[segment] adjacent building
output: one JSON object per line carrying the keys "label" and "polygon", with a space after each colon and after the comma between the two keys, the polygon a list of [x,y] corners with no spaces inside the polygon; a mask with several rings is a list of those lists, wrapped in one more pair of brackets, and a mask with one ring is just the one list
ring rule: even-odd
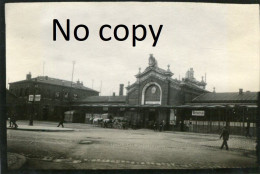
{"label": "adjacent building", "polygon": [[40,76],[33,78],[32,77],[31,73],[26,75],[26,79],[20,81],[9,83],[9,92],[13,94],[18,98],[19,102],[15,104],[19,115],[19,119],[28,119],[30,114],[34,114],[35,119],[44,120],[57,120],[63,112],[62,107],[68,109],[74,101],[91,96],[98,96],[99,92],[84,86],[83,83],[78,80],[76,83],[69,81],[50,77],[46,76]]}

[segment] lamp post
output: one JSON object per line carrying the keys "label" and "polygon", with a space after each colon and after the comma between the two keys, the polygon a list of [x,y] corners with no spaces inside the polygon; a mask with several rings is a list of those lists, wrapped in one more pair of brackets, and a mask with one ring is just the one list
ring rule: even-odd
{"label": "lamp post", "polygon": [[69,104],[69,110],[71,110],[71,108],[74,94],[73,96],[72,92],[73,94],[73,80],[74,72],[74,68],[76,61],[73,61],[72,64],[73,64],[72,71],[71,84],[70,93],[68,94]]}
{"label": "lamp post", "polygon": [[32,107],[32,113],[30,115],[29,125],[32,126],[33,126],[33,121],[35,113],[35,98],[36,92],[38,85],[34,83],[33,86],[33,92],[34,90],[33,94]]}

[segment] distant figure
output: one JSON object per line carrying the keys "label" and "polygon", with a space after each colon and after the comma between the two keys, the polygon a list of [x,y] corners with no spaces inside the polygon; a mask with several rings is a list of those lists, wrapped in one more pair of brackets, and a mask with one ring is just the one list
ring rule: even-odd
{"label": "distant figure", "polygon": [[246,137],[251,137],[250,132],[250,122],[247,122],[246,133]]}
{"label": "distant figure", "polygon": [[229,138],[229,132],[226,126],[225,126],[222,131],[221,135],[220,136],[220,140],[222,136],[223,137],[223,141],[222,145],[220,149],[223,149],[224,146],[226,146],[226,150],[230,149],[228,147],[228,146],[227,142]]}
{"label": "distant figure", "polygon": [[13,127],[10,116],[12,114],[9,114],[9,118],[8,119],[9,123],[9,127]]}
{"label": "distant figure", "polygon": [[63,126],[64,120],[64,113],[61,117],[60,121],[57,127],[61,126],[60,125],[64,128],[64,124]]}
{"label": "distant figure", "polygon": [[11,115],[10,122],[10,126],[13,127],[17,128],[18,126],[16,123],[16,117],[15,113],[12,113]]}
{"label": "distant figure", "polygon": [[189,131],[192,132],[193,132],[193,128],[192,121],[190,121],[189,124]]}
{"label": "distant figure", "polygon": [[153,127],[154,131],[157,131],[157,122],[155,120]]}
{"label": "distant figure", "polygon": [[162,131],[164,131],[165,127],[166,124],[164,120],[162,120]]}
{"label": "distant figure", "polygon": [[165,121],[163,119],[159,126],[159,131],[161,131],[159,132],[164,131],[165,123]]}

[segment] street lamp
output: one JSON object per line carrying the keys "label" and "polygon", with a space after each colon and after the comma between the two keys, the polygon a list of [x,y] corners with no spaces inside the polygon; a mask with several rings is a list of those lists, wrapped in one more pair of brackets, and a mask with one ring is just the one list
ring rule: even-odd
{"label": "street lamp", "polygon": [[35,111],[35,99],[36,91],[38,86],[39,85],[35,84],[33,86],[34,95],[33,93],[32,106],[32,113],[30,115],[29,125],[32,126],[33,126],[33,122]]}

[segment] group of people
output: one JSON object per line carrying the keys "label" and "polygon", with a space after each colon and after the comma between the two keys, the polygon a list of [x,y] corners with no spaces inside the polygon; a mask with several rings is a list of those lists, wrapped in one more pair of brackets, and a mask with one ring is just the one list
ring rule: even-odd
{"label": "group of people", "polygon": [[[220,135],[220,139],[222,138],[223,140],[222,144],[220,148],[221,149],[223,149],[225,145],[226,150],[230,149],[229,148],[227,142],[229,139],[229,131],[226,125],[222,130],[221,134]],[[162,120],[159,124],[155,121],[153,125],[153,127],[154,131],[158,131],[159,130],[160,132],[165,130],[164,129],[166,124],[164,120]],[[10,123],[9,127],[12,127],[17,128],[18,126],[16,122],[16,117],[14,113],[13,112],[10,116],[9,125]],[[64,124],[64,117],[63,115],[60,119],[60,121],[57,127],[61,126],[64,127],[63,122]],[[249,132],[248,130],[247,132]]]}
{"label": "group of people", "polygon": [[153,127],[154,131],[158,131],[159,129],[160,133],[162,130],[163,132],[166,124],[164,120],[162,120],[159,124],[155,121],[153,125]]}

